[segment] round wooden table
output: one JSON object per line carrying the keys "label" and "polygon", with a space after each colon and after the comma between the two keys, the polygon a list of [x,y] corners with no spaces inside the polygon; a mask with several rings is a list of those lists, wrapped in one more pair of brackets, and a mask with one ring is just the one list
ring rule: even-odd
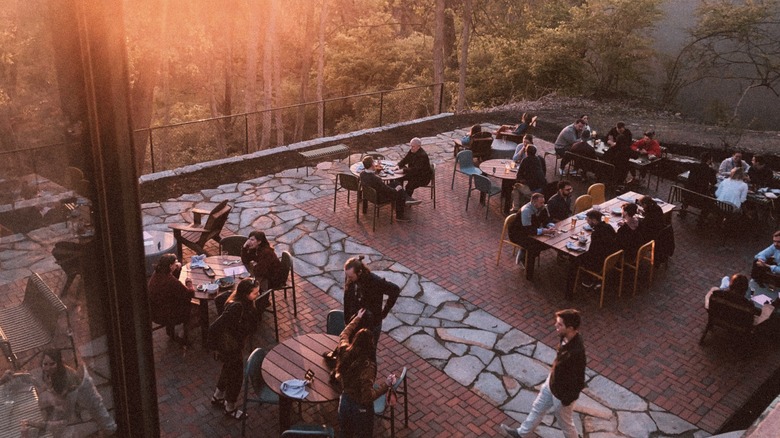
{"label": "round wooden table", "polygon": [[338,345],[338,336],[321,333],[298,336],[284,341],[269,351],[263,361],[261,370],[263,379],[270,389],[280,396],[279,420],[281,432],[290,428],[290,416],[293,399],[285,396],[281,390],[282,382],[292,379],[303,379],[308,369],[314,372],[313,383],[307,387],[308,395],[303,401],[314,403],[319,403],[337,400],[341,393],[340,388],[332,386],[329,382],[330,369],[326,364],[322,354],[333,350]]}
{"label": "round wooden table", "polygon": [[[209,311],[208,306],[210,301],[213,301],[220,291],[213,293],[209,293],[205,291],[200,291],[196,288],[202,284],[212,283],[217,280],[224,277],[229,276],[230,271],[226,272],[226,270],[237,271],[247,271],[242,264],[240,256],[213,256],[205,258],[205,263],[214,270],[214,278],[209,277],[203,268],[191,268],[190,263],[183,265],[179,279],[183,284],[188,277],[191,278],[196,289],[194,296],[199,302],[199,311],[201,331],[203,345],[206,345],[209,322]],[[236,272],[234,286],[240,281]]]}

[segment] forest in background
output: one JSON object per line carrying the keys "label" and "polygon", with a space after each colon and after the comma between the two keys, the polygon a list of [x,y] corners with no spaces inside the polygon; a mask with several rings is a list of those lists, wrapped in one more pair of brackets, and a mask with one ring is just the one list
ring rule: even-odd
{"label": "forest in background", "polygon": [[[154,139],[157,158],[168,168],[208,158],[240,154],[323,135],[329,135],[377,125],[380,96],[374,95],[294,108],[300,103],[407,87],[443,83],[443,96],[437,86],[383,95],[381,110],[385,121],[409,120],[438,112],[442,101],[444,111],[478,110],[521,99],[532,99],[552,93],[601,99],[632,98],[653,106],[673,109],[681,89],[710,78],[734,79],[747,99],[754,88],[774,89],[780,76],[780,42],[778,0],[701,0],[696,23],[691,23],[689,42],[675,55],[660,55],[652,49],[652,29],[663,17],[659,0],[166,0],[123,0],[134,129],[140,129],[277,108],[287,109],[255,114],[245,119],[228,117],[205,124],[191,124],[163,131]],[[7,0],[0,21],[0,140],[5,151],[68,141],[68,133],[78,129],[77,121],[67,119],[67,100],[57,86],[57,38],[46,32],[55,19],[47,15],[49,0]],[[149,172],[148,132],[136,135],[137,165],[140,173]],[[723,107],[712,121],[748,127],[750,121],[740,121],[737,108]]]}

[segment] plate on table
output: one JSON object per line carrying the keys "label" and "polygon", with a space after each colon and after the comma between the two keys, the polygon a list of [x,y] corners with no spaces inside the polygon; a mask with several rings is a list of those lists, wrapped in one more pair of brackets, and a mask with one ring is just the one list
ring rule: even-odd
{"label": "plate on table", "polygon": [[614,215],[622,215],[622,208],[620,207],[614,207],[613,209],[612,207],[611,213]]}
{"label": "plate on table", "polygon": [[586,231],[593,231],[593,229],[589,224],[585,224],[583,228]]}
{"label": "plate on table", "polygon": [[235,281],[233,277],[224,277],[219,279],[217,283],[218,283],[220,289],[231,289],[235,283]]}

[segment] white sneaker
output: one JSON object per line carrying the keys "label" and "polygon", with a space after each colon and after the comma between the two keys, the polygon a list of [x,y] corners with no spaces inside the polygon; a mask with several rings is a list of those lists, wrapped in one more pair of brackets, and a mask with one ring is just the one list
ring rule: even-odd
{"label": "white sneaker", "polygon": [[412,198],[411,198],[405,201],[407,205],[418,205],[422,203],[422,202],[423,201]]}
{"label": "white sneaker", "polygon": [[525,267],[525,252],[523,251],[518,251],[517,255],[516,256],[515,261],[517,265],[521,265],[524,269]]}

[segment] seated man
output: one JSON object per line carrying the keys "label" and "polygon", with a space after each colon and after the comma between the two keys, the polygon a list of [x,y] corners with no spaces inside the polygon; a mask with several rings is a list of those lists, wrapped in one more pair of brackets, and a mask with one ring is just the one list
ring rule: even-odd
{"label": "seated man", "polygon": [[[600,272],[607,257],[616,251],[615,236],[616,234],[612,226],[602,221],[603,214],[599,211],[593,210],[589,210],[586,215],[586,220],[592,229],[591,240],[590,245],[587,251],[579,257],[573,258],[573,262],[570,266],[567,283],[566,298],[571,299],[574,291],[576,275],[579,266],[594,272]],[[583,280],[583,286],[590,288],[596,286],[589,275]]]}
{"label": "seated man", "polygon": [[638,211],[638,206],[634,203],[624,203],[621,207],[621,219],[618,223],[618,229],[616,233],[616,241],[619,249],[624,249],[624,260],[633,264],[637,253],[640,247],[645,243],[642,232],[639,226],[639,221],[636,215]]}
{"label": "seated man", "polygon": [[571,183],[566,180],[559,181],[557,186],[558,190],[549,200],[547,204],[547,209],[549,213],[550,217],[553,222],[557,222],[566,219],[572,215],[572,196],[573,188]]}
{"label": "seated man", "polygon": [[717,183],[716,172],[712,167],[713,162],[711,153],[705,151],[701,156],[701,161],[693,166],[690,171],[688,179],[685,185],[686,189],[708,196],[712,196],[713,190]]}
{"label": "seated man", "polygon": [[[584,157],[596,160],[597,156],[595,148],[591,144],[591,134],[589,130],[584,130],[581,137],[577,142],[572,145],[570,152]],[[575,158],[575,173],[584,172],[579,176],[586,177],[584,173],[589,166],[583,167],[583,164],[577,165]]]}
{"label": "seated man", "polygon": [[616,143],[619,136],[622,136],[626,138],[629,144],[633,141],[632,133],[626,126],[624,122],[618,121],[615,127],[611,128],[607,135],[607,143],[611,146]]}
{"label": "seated man", "polygon": [[710,298],[714,296],[720,297],[733,304],[754,314],[753,321],[753,325],[755,326],[767,320],[771,316],[775,309],[772,303],[766,303],[762,305],[761,309],[757,308],[748,296],[749,281],[745,275],[739,274],[733,274],[730,279],[724,276],[720,288],[714,287],[709,290],[705,297],[705,309],[709,309]]}
{"label": "seated man", "polygon": [[753,166],[750,167],[747,174],[751,185],[756,188],[772,187],[774,184],[774,175],[770,168],[766,164],[766,160],[763,156],[755,155],[752,160]]}
{"label": "seated man", "polygon": [[[184,344],[188,343],[188,333],[187,324],[189,320],[191,311],[190,301],[194,296],[194,289],[192,280],[188,277],[183,285],[177,277],[182,265],[177,260],[176,255],[168,253],[160,257],[148,285],[149,300],[152,321],[166,327],[166,332],[171,339]],[[184,329],[182,338],[176,337],[175,328],[177,324],[183,324]]]}
{"label": "seated man", "polygon": [[724,179],[729,177],[733,168],[741,168],[744,174],[748,174],[750,167],[742,158],[742,154],[740,151],[736,151],[732,157],[727,158],[723,160],[719,167],[718,172],[718,179]]}
{"label": "seated man", "polygon": [[569,161],[565,156],[565,152],[570,151],[572,147],[580,137],[586,123],[583,119],[577,119],[574,123],[563,128],[560,132],[554,144],[555,152],[558,157],[561,157],[560,167],[558,171],[561,176],[564,174],[564,170]]}
{"label": "seated man", "polygon": [[546,165],[544,159],[536,154],[537,150],[535,146],[531,144],[526,147],[526,156],[519,165],[516,177],[516,183],[522,183],[527,185],[532,192],[541,192],[546,185]]}
{"label": "seated man", "polygon": [[[610,186],[611,183],[622,184],[625,180],[630,168],[629,160],[638,157],[638,153],[632,150],[630,140],[625,134],[621,134],[613,141],[608,139],[607,143],[610,147],[604,152],[603,160],[611,164],[615,167],[615,175],[613,175],[614,181],[601,181]],[[628,181],[629,183],[633,181],[633,177]]]}
{"label": "seated man", "polygon": [[400,222],[407,222],[410,220],[404,215],[407,198],[406,193],[400,185],[394,189],[387,185],[375,172],[381,169],[381,163],[375,163],[372,157],[368,156],[363,159],[364,169],[359,178],[362,185],[373,188],[377,193],[378,198],[380,202],[391,201],[395,202],[396,220]]}
{"label": "seated man", "polygon": [[429,158],[425,150],[421,149],[421,140],[415,136],[410,142],[410,150],[402,160],[398,163],[398,167],[405,173],[402,180],[407,181],[406,192],[410,203],[420,203],[412,198],[414,190],[419,187],[429,185],[432,175]]}
{"label": "seated man", "polygon": [[780,230],[773,233],[773,244],[763,250],[755,255],[751,273],[751,277],[762,286],[767,283],[780,286],[780,266],[777,265],[780,260]]}
{"label": "seated man", "polygon": [[[648,158],[656,158],[661,156],[661,147],[658,141],[654,139],[655,131],[649,130],[643,133],[643,138],[638,140],[631,145],[632,150],[641,155],[646,154]],[[630,173],[633,180],[636,174],[635,169],[630,169]],[[643,170],[640,174],[640,179],[644,178],[646,172]]]}
{"label": "seated man", "polygon": [[529,236],[535,235],[554,235],[556,230],[546,227],[550,219],[545,204],[544,196],[540,193],[533,193],[531,196],[531,201],[522,207],[518,216],[512,224],[508,231],[509,236],[511,241],[525,248],[517,253],[516,263],[525,265],[526,273],[526,277],[529,281],[533,279],[535,260],[543,249],[545,249],[545,245]]}

